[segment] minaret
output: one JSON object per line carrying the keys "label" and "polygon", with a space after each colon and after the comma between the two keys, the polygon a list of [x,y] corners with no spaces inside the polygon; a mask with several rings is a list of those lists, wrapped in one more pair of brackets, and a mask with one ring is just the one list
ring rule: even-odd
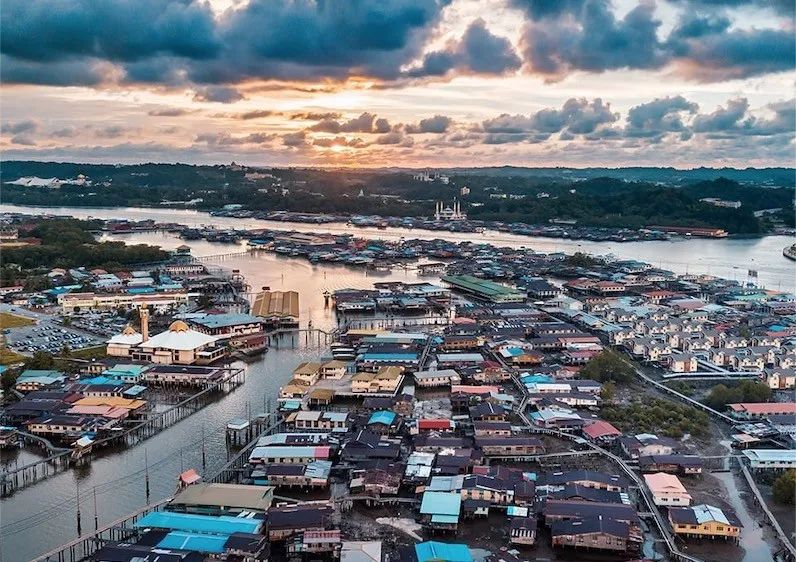
{"label": "minaret", "polygon": [[142,343],[147,341],[149,338],[148,324],[149,316],[149,309],[143,306],[139,308],[139,315],[141,326]]}

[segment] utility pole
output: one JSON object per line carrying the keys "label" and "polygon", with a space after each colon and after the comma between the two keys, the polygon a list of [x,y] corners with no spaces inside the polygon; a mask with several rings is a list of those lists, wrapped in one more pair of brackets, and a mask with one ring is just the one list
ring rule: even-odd
{"label": "utility pole", "polygon": [[81,516],[80,505],[80,497],[79,484],[80,483],[76,482],[77,509],[77,531],[78,537],[82,536]]}
{"label": "utility pole", "polygon": [[98,529],[98,516],[97,501],[96,486],[94,486],[93,491],[93,496],[94,518],[94,526],[96,532]]}
{"label": "utility pole", "polygon": [[145,472],[145,484],[146,502],[148,506],[150,497],[150,486],[148,468],[148,459],[147,450],[148,449],[144,448]]}

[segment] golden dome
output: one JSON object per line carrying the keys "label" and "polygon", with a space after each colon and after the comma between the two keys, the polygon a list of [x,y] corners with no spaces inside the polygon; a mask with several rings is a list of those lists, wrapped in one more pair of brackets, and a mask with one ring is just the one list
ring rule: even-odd
{"label": "golden dome", "polygon": [[178,320],[172,323],[169,327],[169,331],[176,332],[185,332],[189,331],[189,327],[184,321]]}
{"label": "golden dome", "polygon": [[132,327],[133,326],[129,324],[122,330],[122,335],[128,336],[132,335],[137,334],[137,331]]}

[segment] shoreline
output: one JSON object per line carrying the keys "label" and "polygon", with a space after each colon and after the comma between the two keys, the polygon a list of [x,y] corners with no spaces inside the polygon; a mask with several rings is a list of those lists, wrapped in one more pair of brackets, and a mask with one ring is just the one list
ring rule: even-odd
{"label": "shoreline", "polygon": [[[542,238],[552,240],[564,240],[576,242],[613,243],[623,244],[633,242],[687,241],[692,239],[711,240],[758,240],[776,236],[790,236],[794,233],[741,233],[718,236],[681,234],[668,232],[660,237],[649,237],[641,236],[637,238],[623,239],[618,236],[623,230],[638,233],[653,229],[625,227],[606,227],[586,225],[570,225],[574,228],[591,229],[607,234],[602,237],[574,236],[553,236],[554,231],[534,233],[498,228],[498,224],[523,224],[529,229],[551,228],[551,226],[527,223],[503,223],[499,221],[475,221],[473,225],[468,223],[464,229],[446,228],[425,228],[421,226],[406,226],[398,224],[389,224],[389,228],[398,228],[409,231],[419,231],[443,235],[448,233],[477,235],[489,231],[531,239]],[[2,205],[17,208],[47,209],[74,208],[88,211],[92,210],[107,211],[118,209],[136,209],[146,211],[170,211],[205,216],[209,219],[222,218],[240,221],[253,220],[316,226],[333,226],[364,230],[371,228],[380,228],[375,224],[352,224],[351,219],[361,216],[377,221],[429,220],[422,217],[394,217],[390,216],[322,213],[303,213],[295,211],[267,211],[267,213],[281,212],[285,213],[285,217],[235,216],[240,212],[258,212],[244,209],[227,213],[190,207],[134,205],[118,206],[85,206],[76,204],[56,207],[43,205],[24,204],[3,202]],[[338,220],[298,220],[290,215],[302,216],[331,217]],[[694,229],[713,228],[695,226]],[[450,222],[451,227],[456,227],[456,222]],[[567,225],[557,225],[562,228]]]}

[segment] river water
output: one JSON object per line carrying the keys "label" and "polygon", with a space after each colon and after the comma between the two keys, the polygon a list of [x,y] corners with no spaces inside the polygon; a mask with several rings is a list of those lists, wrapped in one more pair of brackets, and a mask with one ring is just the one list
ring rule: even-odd
{"label": "river water", "polygon": [[[0,561],[17,562],[46,552],[77,537],[77,496],[79,492],[83,531],[94,529],[94,493],[100,527],[146,504],[144,476],[145,450],[149,466],[151,501],[168,496],[174,490],[177,474],[190,466],[201,470],[203,434],[207,461],[206,473],[211,473],[227,460],[223,428],[230,419],[263,410],[266,397],[274,400],[279,387],[290,379],[293,368],[301,361],[314,359],[329,350],[297,335],[249,364],[245,384],[220,400],[137,446],[94,460],[89,466],[57,475],[0,501]],[[531,248],[540,251],[580,251],[639,259],[677,271],[702,272],[745,279],[747,268],[757,268],[760,281],[772,289],[795,290],[794,265],[781,256],[782,248],[793,241],[786,237],[772,237],[750,240],[712,240],[692,239],[680,241],[607,244],[515,236],[492,232],[476,235],[390,228],[386,230],[352,228],[343,224],[313,225],[211,217],[205,213],[163,209],[113,209],[37,208],[0,205],[1,212],[47,213],[77,217],[148,219],[196,226],[211,224],[223,227],[293,229],[301,231],[352,232],[360,236],[386,239],[411,238],[445,238],[453,240],[477,240],[500,245]],[[377,281],[418,281],[417,272],[398,270],[377,276],[338,265],[320,264],[261,252],[256,255],[233,256],[218,262],[224,268],[239,269],[255,292],[264,285],[276,290],[298,290],[302,325],[311,319],[314,327],[329,329],[336,323],[333,311],[323,305],[323,292],[349,287],[365,288]],[[109,236],[104,238],[135,243],[149,243],[172,249],[183,243],[177,236],[162,231]],[[237,251],[235,246],[199,241],[189,242],[194,256],[204,256]],[[0,456],[4,465],[24,464],[35,457],[24,451]]]}
{"label": "river water", "polygon": [[571,253],[580,251],[600,255],[611,254],[619,258],[637,259],[680,273],[704,273],[746,282],[749,268],[758,272],[757,283],[771,290],[796,291],[796,265],[782,256],[782,250],[796,241],[792,236],[772,236],[748,239],[716,239],[686,238],[668,241],[620,242],[598,242],[521,236],[494,231],[479,233],[456,233],[399,228],[378,229],[353,227],[343,223],[332,223],[320,225],[222,217],[212,217],[207,213],[198,211],[152,208],[109,208],[29,207],[10,205],[0,205],[0,212],[46,213],[71,216],[77,218],[124,218],[132,220],[152,219],[159,222],[173,222],[196,227],[210,225],[226,228],[267,228],[313,232],[353,233],[358,236],[377,239],[396,240],[403,238],[433,239],[442,238],[454,241],[472,241],[487,242],[498,246],[525,247],[541,252],[561,251]]}

